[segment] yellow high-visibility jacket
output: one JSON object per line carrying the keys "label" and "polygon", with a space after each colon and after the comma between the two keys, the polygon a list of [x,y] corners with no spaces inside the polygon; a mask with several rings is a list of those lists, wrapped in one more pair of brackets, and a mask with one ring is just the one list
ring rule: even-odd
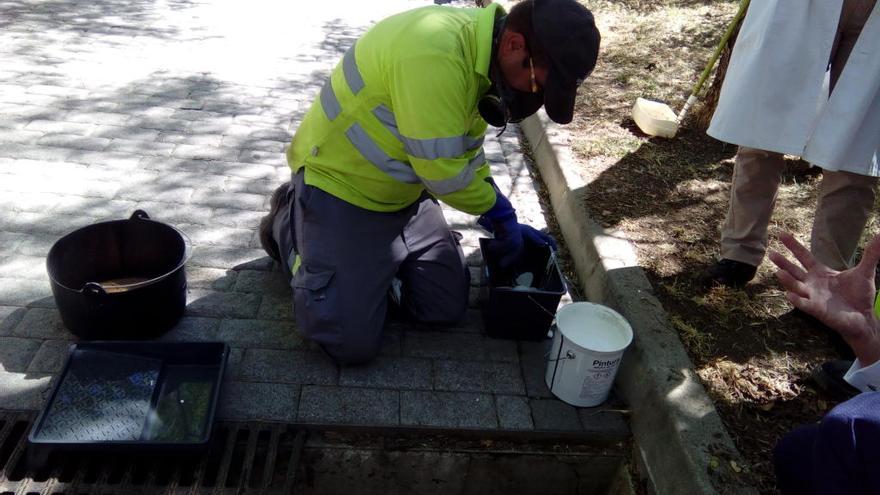
{"label": "yellow high-visibility jacket", "polygon": [[335,68],[296,132],[287,153],[288,163],[294,172],[305,166],[305,182],[359,207],[374,211],[397,211],[414,203],[425,189],[435,197],[457,209],[472,214],[483,214],[495,203],[495,191],[485,180],[489,172],[482,145],[487,125],[477,111],[477,102],[490,86],[489,72],[494,20],[504,12],[496,3],[482,9],[430,6],[405,12],[380,21],[356,42]]}

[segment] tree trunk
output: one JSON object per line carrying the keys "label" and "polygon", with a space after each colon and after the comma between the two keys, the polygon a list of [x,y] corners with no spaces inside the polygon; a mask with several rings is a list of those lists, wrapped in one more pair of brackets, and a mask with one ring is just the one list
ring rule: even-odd
{"label": "tree trunk", "polygon": [[732,51],[740,29],[742,24],[742,19],[738,24],[727,43],[720,57],[716,71],[712,83],[694,110],[690,119],[690,127],[703,131],[707,129],[718,103],[721,89],[726,73]]}

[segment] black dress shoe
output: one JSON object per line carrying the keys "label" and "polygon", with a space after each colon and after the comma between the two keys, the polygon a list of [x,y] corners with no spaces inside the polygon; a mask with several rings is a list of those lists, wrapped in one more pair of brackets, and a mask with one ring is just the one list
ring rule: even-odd
{"label": "black dress shoe", "polygon": [[699,282],[705,287],[707,287],[718,284],[738,288],[743,286],[753,279],[757,271],[757,267],[749,264],[729,259],[722,259],[705,269],[699,278]]}
{"label": "black dress shoe", "polygon": [[811,377],[820,389],[838,399],[842,400],[846,400],[859,394],[860,391],[845,381],[843,377],[852,365],[854,361],[842,360],[834,360],[823,363],[815,368],[811,373]]}

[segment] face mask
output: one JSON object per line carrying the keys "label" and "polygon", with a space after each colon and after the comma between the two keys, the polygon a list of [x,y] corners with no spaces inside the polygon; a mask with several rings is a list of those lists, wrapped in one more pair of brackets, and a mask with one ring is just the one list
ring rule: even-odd
{"label": "face mask", "polygon": [[482,118],[490,125],[502,128],[499,134],[503,132],[508,123],[519,123],[525,118],[535,113],[543,104],[543,93],[528,93],[513,89],[504,84],[500,71],[493,70],[496,82],[478,102],[478,110]]}
{"label": "face mask", "polygon": [[478,103],[478,110],[482,118],[490,125],[501,128],[498,135],[504,132],[508,123],[519,123],[525,118],[535,113],[543,104],[543,92],[533,93],[519,91],[509,87],[505,82],[502,74],[496,62],[498,38],[504,27],[507,18],[502,18],[496,25],[491,67],[491,77],[493,84],[487,92],[483,95]]}

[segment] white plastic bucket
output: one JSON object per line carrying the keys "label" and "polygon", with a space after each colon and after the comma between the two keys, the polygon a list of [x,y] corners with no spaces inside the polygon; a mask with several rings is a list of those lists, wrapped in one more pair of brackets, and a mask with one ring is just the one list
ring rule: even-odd
{"label": "white plastic bucket", "polygon": [[545,382],[552,393],[565,402],[578,407],[590,407],[599,405],[607,399],[624,351],[632,341],[633,335],[631,326],[619,313],[605,306],[587,302],[574,302],[557,310],[555,331],[547,359]]}

